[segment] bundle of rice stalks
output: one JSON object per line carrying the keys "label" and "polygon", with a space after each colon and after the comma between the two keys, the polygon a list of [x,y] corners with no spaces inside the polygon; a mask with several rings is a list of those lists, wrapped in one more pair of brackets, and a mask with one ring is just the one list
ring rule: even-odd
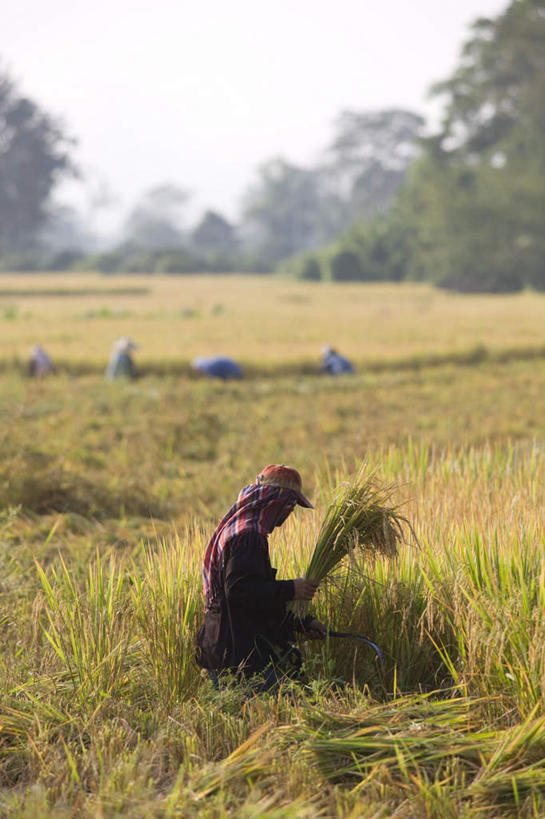
{"label": "bundle of rice stalks", "polygon": [[340,486],[334,499],[328,508],[321,527],[313,554],[306,573],[307,578],[319,582],[329,575],[348,554],[358,548],[374,556],[381,555],[392,558],[397,555],[399,545],[405,541],[404,525],[412,532],[412,527],[406,518],[399,513],[400,505],[391,503],[396,486],[382,485],[373,473],[366,475],[364,464],[353,480]]}
{"label": "bundle of rice stalks", "polygon": [[351,481],[341,485],[327,511],[320,530],[314,551],[305,575],[307,579],[320,582],[329,575],[347,555],[358,549],[372,556],[396,557],[400,543],[405,542],[405,527],[414,535],[412,528],[408,520],[398,512],[400,507],[392,502],[395,486],[381,484],[373,473],[365,475],[366,468],[365,464]]}

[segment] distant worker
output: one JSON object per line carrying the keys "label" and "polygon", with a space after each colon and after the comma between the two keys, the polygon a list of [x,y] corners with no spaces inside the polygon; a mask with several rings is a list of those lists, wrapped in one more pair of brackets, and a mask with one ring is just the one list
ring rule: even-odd
{"label": "distant worker", "polygon": [[111,380],[123,377],[134,378],[135,374],[134,362],[131,354],[133,350],[138,349],[138,345],[133,342],[129,337],[121,337],[113,343],[110,359],[106,371],[106,379]]}
{"label": "distant worker", "polygon": [[210,377],[217,378],[224,380],[243,378],[243,371],[239,364],[227,357],[215,356],[213,357],[198,357],[193,360],[191,364],[193,370],[200,372]]}
{"label": "distant worker", "polygon": [[332,375],[338,375],[344,373],[354,373],[354,367],[350,361],[338,353],[331,346],[324,346],[322,353],[322,372]]}
{"label": "distant worker", "polygon": [[29,363],[29,372],[30,376],[40,379],[44,377],[45,375],[54,371],[54,367],[50,358],[40,345],[34,345],[31,349],[31,357]]}

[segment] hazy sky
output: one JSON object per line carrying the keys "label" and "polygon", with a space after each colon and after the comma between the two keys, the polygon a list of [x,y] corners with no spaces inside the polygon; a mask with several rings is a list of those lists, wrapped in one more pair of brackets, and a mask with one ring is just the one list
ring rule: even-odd
{"label": "hazy sky", "polygon": [[470,23],[478,16],[495,16],[506,7],[508,0],[278,0],[266,3],[253,0],[77,0],[6,0],[2,3],[0,58],[23,90],[64,121],[68,129],[79,141],[76,158],[90,179],[105,179],[118,198],[118,213],[148,187],[167,180],[188,188],[194,193],[194,211],[211,205],[235,217],[242,195],[259,163],[277,154],[300,163],[312,162],[331,136],[331,123],[340,110],[403,106],[433,115],[438,108],[425,99],[428,85],[452,72]]}

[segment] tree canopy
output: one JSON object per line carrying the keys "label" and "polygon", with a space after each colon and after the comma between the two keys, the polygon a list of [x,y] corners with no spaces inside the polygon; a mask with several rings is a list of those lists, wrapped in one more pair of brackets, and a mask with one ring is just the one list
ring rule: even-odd
{"label": "tree canopy", "polygon": [[545,0],[514,0],[502,15],[493,20],[478,20],[473,27],[473,35],[463,49],[460,65],[451,78],[435,86],[433,92],[446,98],[445,115],[441,130],[428,141],[425,159],[416,169],[403,197],[408,221],[414,222],[418,239],[411,275],[422,275],[444,285],[464,290],[514,290],[526,285],[545,288],[545,15]]}
{"label": "tree canopy", "polygon": [[371,111],[345,110],[336,121],[333,138],[319,162],[307,167],[297,166],[281,158],[271,160],[260,167],[257,180],[247,193],[242,223],[243,236],[248,244],[260,253],[265,260],[273,264],[291,255],[321,246],[335,238],[358,218],[367,217],[386,210],[403,182],[408,168],[418,152],[418,139],[425,122],[417,113],[402,109]]}
{"label": "tree canopy", "polygon": [[434,139],[443,153],[460,161],[490,162],[499,167],[538,154],[543,161],[545,154],[545,0],[515,0],[497,19],[478,19],[472,27],[473,35],[464,46],[459,66],[452,77],[435,85],[431,92],[446,99],[444,120],[440,132]]}
{"label": "tree canopy", "polygon": [[35,239],[40,228],[47,220],[51,194],[56,184],[62,176],[76,171],[69,155],[73,142],[66,135],[60,124],[47,114],[34,102],[20,93],[15,84],[4,70],[0,70],[0,254],[16,253],[29,247]]}
{"label": "tree canopy", "polygon": [[[444,117],[436,134],[420,140],[420,157],[412,150],[405,181],[387,208],[377,208],[376,215],[359,220],[325,252],[326,261],[342,250],[354,250],[360,257],[362,277],[393,279],[407,278],[431,280],[439,285],[463,291],[508,292],[527,286],[545,289],[545,0],[514,0],[496,19],[477,19],[453,76],[433,86],[432,93],[444,99]],[[350,139],[338,142],[337,148],[349,163],[361,157]],[[363,173],[362,190],[380,203],[380,196],[373,192],[372,175]],[[384,163],[388,157],[396,158],[392,144],[385,144]],[[397,134],[401,157],[405,156],[400,130]]]}
{"label": "tree canopy", "polygon": [[183,244],[183,210],[190,197],[188,192],[176,185],[164,183],[147,190],[127,218],[124,230],[126,241],[134,247],[153,250],[178,247]]}

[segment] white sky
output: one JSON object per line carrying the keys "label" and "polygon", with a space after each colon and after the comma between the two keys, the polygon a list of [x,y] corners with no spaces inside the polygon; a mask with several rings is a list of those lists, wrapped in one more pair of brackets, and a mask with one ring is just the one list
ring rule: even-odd
{"label": "white sky", "polygon": [[[507,0],[279,0],[265,3],[258,0],[48,0],[3,0],[1,19],[0,57],[21,88],[51,113],[61,117],[79,143],[75,157],[90,179],[104,179],[118,198],[117,212],[127,208],[144,189],[169,180],[194,192],[193,212],[212,206],[235,218],[243,193],[259,163],[277,154],[300,163],[311,163],[330,139],[332,121],[342,108],[372,109],[396,106],[412,108],[432,117],[439,109],[425,98],[430,84],[447,76],[455,66],[470,23],[479,16],[495,16],[507,6]],[[75,201],[74,190],[65,190],[65,196]]]}

